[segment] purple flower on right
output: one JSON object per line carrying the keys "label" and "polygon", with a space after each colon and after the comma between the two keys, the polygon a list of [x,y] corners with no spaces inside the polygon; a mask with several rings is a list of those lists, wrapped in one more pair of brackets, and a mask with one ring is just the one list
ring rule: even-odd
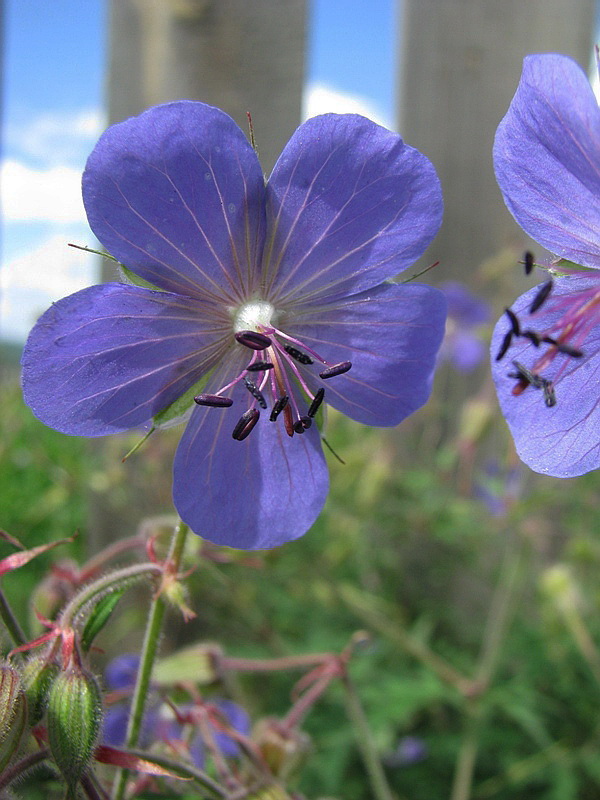
{"label": "purple flower on right", "polygon": [[524,293],[497,323],[492,340],[492,369],[501,408],[514,438],[519,457],[536,472],[559,477],[575,477],[600,467],[600,271],[600,167],[600,110],[586,75],[574,61],[563,55],[547,54],[526,57],[519,86],[507,113],[498,128],[494,146],[494,163],[497,180],[508,208],[525,232],[557,257],[543,284]]}

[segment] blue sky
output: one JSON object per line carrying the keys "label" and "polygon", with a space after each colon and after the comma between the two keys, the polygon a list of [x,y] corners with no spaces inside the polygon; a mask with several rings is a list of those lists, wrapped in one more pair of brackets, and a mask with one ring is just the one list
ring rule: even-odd
{"label": "blue sky", "polygon": [[[80,196],[80,176],[87,157],[104,125],[103,109],[104,67],[106,62],[108,5],[106,0],[5,0],[5,51],[2,174],[3,199],[0,337],[22,342],[37,316],[53,301],[96,281],[97,260],[67,246],[68,241],[95,246],[86,223]],[[393,125],[395,0],[311,0],[305,103],[307,115],[329,111],[357,111],[388,125]]]}

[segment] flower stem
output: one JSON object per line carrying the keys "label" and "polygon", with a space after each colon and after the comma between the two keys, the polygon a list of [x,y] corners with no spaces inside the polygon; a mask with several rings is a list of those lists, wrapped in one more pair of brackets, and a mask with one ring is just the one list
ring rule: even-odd
{"label": "flower stem", "polygon": [[19,761],[11,765],[4,770],[0,776],[0,791],[9,786],[12,782],[20,778],[32,768],[47,759],[49,755],[49,749],[45,748],[34,752],[25,756]]}
{"label": "flower stem", "polygon": [[27,642],[27,638],[20,626],[3,592],[0,589],[0,615],[14,643],[18,646],[23,645]]}
{"label": "flower stem", "polygon": [[347,673],[341,677],[345,689],[347,713],[355,729],[357,736],[357,743],[369,777],[374,800],[395,800],[387,781],[383,768],[376,749],[368,722],[357,693],[350,678]]}
{"label": "flower stem", "polygon": [[472,685],[477,691],[476,695],[467,699],[465,733],[459,752],[456,764],[450,800],[470,800],[474,770],[481,738],[481,728],[485,716],[482,698],[492,682],[500,659],[502,646],[514,608],[523,566],[524,544],[522,537],[513,531],[508,531],[507,544],[500,576],[491,602],[477,666],[475,672]]}
{"label": "flower stem", "polygon": [[[135,748],[138,743],[149,685],[160,638],[163,620],[166,608],[166,602],[162,594],[157,593],[151,602],[147,620],[145,633],[129,719],[125,746],[129,749]],[[166,563],[172,572],[177,573],[180,566],[187,536],[190,528],[180,520],[174,531]],[[123,800],[128,774],[127,770],[122,769],[118,771],[115,777],[113,796],[114,800]]]}

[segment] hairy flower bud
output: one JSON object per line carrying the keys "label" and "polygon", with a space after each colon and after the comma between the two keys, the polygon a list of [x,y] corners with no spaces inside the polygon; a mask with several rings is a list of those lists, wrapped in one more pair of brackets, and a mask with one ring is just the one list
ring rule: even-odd
{"label": "hairy flower bud", "polygon": [[97,681],[90,673],[72,669],[58,675],[50,688],[47,713],[49,743],[52,756],[68,784],[72,787],[81,776],[90,762],[101,729],[102,715],[102,703],[100,691]]}
{"label": "hairy flower bud", "polygon": [[282,788],[278,786],[269,786],[267,787],[263,787],[257,791],[247,795],[247,800],[291,800],[291,796]]}
{"label": "hairy flower bud", "polygon": [[282,725],[277,719],[269,718],[262,720],[255,726],[252,737],[258,746],[273,775],[285,781],[297,771],[310,747],[310,740],[308,736],[297,729],[290,730]]}
{"label": "hairy flower bud", "polygon": [[59,671],[59,665],[35,658],[27,662],[22,673],[24,687],[28,703],[29,724],[33,726],[41,720],[47,707],[49,691]]}
{"label": "hairy flower bud", "polygon": [[18,750],[27,719],[27,703],[23,692],[19,672],[8,664],[4,663],[0,665],[0,774]]}

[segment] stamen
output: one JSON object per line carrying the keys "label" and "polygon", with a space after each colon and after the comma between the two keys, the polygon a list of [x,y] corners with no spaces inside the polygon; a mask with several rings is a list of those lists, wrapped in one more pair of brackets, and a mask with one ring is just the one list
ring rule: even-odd
{"label": "stamen", "polygon": [[261,408],[266,409],[267,407],[267,403],[262,393],[256,385],[246,377],[244,377],[243,380],[245,386],[250,393],[257,401],[261,407]]}
{"label": "stamen", "polygon": [[232,438],[239,441],[243,441],[250,433],[258,422],[261,413],[256,409],[250,409],[244,413],[236,425],[232,433]]}
{"label": "stamen", "polygon": [[579,349],[567,344],[561,342],[549,336],[545,336],[542,340],[544,342],[553,345],[560,352],[570,356],[574,358],[579,358],[583,357],[584,353]]}
{"label": "stamen", "polygon": [[351,361],[344,361],[330,367],[319,373],[319,377],[322,379],[326,379],[337,376],[343,374],[347,372],[351,369],[352,365]]}
{"label": "stamen", "polygon": [[274,423],[279,415],[288,404],[289,398],[286,394],[277,400],[273,406],[269,419]]}
{"label": "stamen", "polygon": [[246,330],[235,333],[235,337],[238,342],[252,350],[261,351],[271,346],[271,339],[267,336],[259,332]]}
{"label": "stamen", "polygon": [[295,422],[293,428],[296,433],[301,434],[306,430],[310,428],[312,424],[312,419],[307,416],[302,416]]}
{"label": "stamen", "polygon": [[556,405],[556,397],[554,388],[554,384],[550,381],[546,379],[542,379],[543,385],[544,400],[547,407],[552,407]]}
{"label": "stamen", "polygon": [[519,362],[513,360],[513,364],[516,369],[516,373],[509,373],[508,377],[514,378],[518,379],[519,382],[513,390],[513,394],[521,394],[527,386],[531,385],[537,388],[542,388],[544,384],[544,379],[537,374],[528,369]]}
{"label": "stamen", "polygon": [[309,408],[307,414],[308,418],[314,418],[323,400],[325,391],[323,388],[320,388],[315,395]]}
{"label": "stamen", "polygon": [[521,333],[519,321],[515,313],[509,308],[505,308],[505,313],[508,317],[510,321],[513,334],[518,337]]}
{"label": "stamen", "polygon": [[528,329],[528,330],[522,332],[522,336],[528,338],[536,348],[540,346],[541,342],[546,340],[541,338],[539,334],[534,331]]}
{"label": "stamen", "polygon": [[268,370],[273,369],[274,366],[273,363],[265,361],[255,361],[247,366],[246,369],[249,372],[265,371]]}
{"label": "stamen", "polygon": [[526,275],[530,275],[533,270],[534,266],[534,257],[532,252],[526,251],[524,255],[524,266]]}
{"label": "stamen", "polygon": [[533,313],[539,309],[543,304],[548,297],[553,287],[553,280],[551,279],[542,285],[533,300],[529,308],[529,313]]}
{"label": "stamen", "polygon": [[509,330],[505,335],[495,360],[498,362],[504,357],[510,347],[511,343],[512,343],[513,331]]}
{"label": "stamen", "polygon": [[200,394],[194,397],[194,402],[201,406],[218,407],[222,408],[229,407],[233,404],[233,400],[230,398],[217,395],[207,394]]}
{"label": "stamen", "polygon": [[312,358],[305,353],[290,345],[284,342],[283,346],[284,350],[294,359],[300,363],[304,365],[309,365],[314,363]]}

